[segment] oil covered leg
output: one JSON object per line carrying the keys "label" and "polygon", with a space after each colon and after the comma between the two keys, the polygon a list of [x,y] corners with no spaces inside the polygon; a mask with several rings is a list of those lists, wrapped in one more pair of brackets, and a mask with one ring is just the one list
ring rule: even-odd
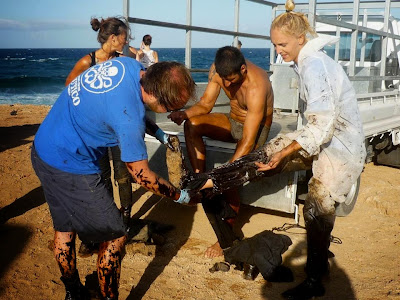
{"label": "oil covered leg", "polygon": [[309,184],[309,190],[304,207],[304,217],[307,234],[307,260],[306,269],[307,277],[305,281],[299,285],[281,294],[288,299],[310,299],[315,296],[324,296],[325,290],[321,282],[323,276],[329,271],[328,254],[330,242],[330,236],[333,229],[335,220],[334,209],[335,202],[331,198],[328,190],[316,179],[312,178]]}
{"label": "oil covered leg", "polygon": [[104,298],[109,299],[118,299],[118,293],[119,283],[121,268],[121,264],[124,253],[124,248],[126,237],[124,236],[114,240],[101,243],[100,246],[97,263],[97,268],[99,284],[101,293]]}
{"label": "oil covered leg", "polygon": [[334,226],[335,218],[335,201],[330,196],[329,192],[319,180],[312,178],[309,183],[309,190],[304,207],[304,217],[307,233],[307,264],[306,268],[308,276],[315,278],[321,278],[328,270],[328,251],[330,244],[330,236]]}
{"label": "oil covered leg", "polygon": [[54,243],[54,247],[53,251],[62,275],[64,278],[72,277],[76,270],[76,257],[75,244],[76,234],[73,232],[63,232],[55,231]]}
{"label": "oil covered leg", "polygon": [[60,279],[64,283],[66,291],[66,300],[79,299],[90,299],[89,293],[86,289],[81,283],[78,271],[76,268],[76,263],[75,242],[76,234],[72,232],[62,232],[56,231],[54,241],[54,254],[62,275]]}
{"label": "oil covered leg", "polygon": [[206,251],[205,256],[210,258],[224,255],[223,254],[223,249],[231,247],[238,238],[234,232],[232,226],[233,225],[231,221],[236,217],[236,212],[232,208],[227,202],[224,197],[224,195],[215,195],[211,197],[204,197],[202,203],[204,210],[217,237],[218,241],[217,243],[213,245]]}
{"label": "oil covered leg", "polygon": [[232,246],[234,241],[238,240],[240,238],[234,233],[233,228],[240,205],[240,198],[237,189],[232,189],[224,192],[223,195],[219,195],[209,200],[205,205],[203,200],[203,205],[204,209],[207,210],[206,214],[216,234],[218,241],[206,249],[205,257],[212,258],[221,256],[224,254],[223,250]]}

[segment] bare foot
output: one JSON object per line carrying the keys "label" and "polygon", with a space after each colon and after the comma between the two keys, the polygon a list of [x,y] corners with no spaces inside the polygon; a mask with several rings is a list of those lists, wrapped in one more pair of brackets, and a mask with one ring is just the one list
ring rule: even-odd
{"label": "bare foot", "polygon": [[207,258],[213,258],[223,256],[223,251],[221,247],[220,246],[219,242],[216,242],[216,243],[208,248],[207,249],[205,252],[204,256]]}

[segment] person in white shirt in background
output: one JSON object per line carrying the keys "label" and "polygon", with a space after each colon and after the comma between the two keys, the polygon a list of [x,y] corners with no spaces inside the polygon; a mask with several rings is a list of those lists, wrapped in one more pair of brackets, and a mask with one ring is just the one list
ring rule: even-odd
{"label": "person in white shirt in background", "polygon": [[136,58],[136,60],[140,62],[146,69],[152,65],[158,62],[158,53],[150,48],[152,41],[152,37],[148,34],[143,36],[142,43],[140,49],[137,53]]}

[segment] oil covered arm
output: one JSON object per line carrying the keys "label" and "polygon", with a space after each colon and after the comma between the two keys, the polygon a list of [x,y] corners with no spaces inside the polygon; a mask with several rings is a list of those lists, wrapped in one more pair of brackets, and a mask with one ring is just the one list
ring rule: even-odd
{"label": "oil covered arm", "polygon": [[185,204],[189,203],[191,199],[191,193],[187,190],[180,190],[176,188],[170,183],[166,180],[160,177],[150,169],[147,160],[141,160],[134,162],[127,162],[126,164],[129,171],[132,176],[138,184],[150,191],[158,195],[166,197],[171,199],[178,203]]}
{"label": "oil covered arm", "polygon": [[183,185],[186,189],[200,190],[210,188],[212,188],[212,192],[217,194],[230,189],[236,188],[243,185],[245,183],[263,177],[263,173],[257,171],[256,161],[265,163],[267,160],[266,152],[262,149],[258,149],[238,159],[233,162],[224,164],[205,173],[192,173],[188,175]]}

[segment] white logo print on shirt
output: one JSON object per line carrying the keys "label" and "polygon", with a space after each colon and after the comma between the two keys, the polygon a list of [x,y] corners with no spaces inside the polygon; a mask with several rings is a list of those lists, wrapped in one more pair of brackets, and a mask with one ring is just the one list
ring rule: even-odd
{"label": "white logo print on shirt", "polygon": [[123,64],[118,61],[114,60],[112,61],[107,61],[101,64],[94,66],[87,71],[83,76],[83,80],[82,84],[85,89],[89,92],[94,93],[105,93],[115,88],[119,85],[123,78],[125,73],[125,68]]}
{"label": "white logo print on shirt", "polygon": [[107,61],[101,64],[93,66],[81,75],[74,79],[71,83],[68,88],[68,93],[71,97],[74,105],[75,106],[79,105],[81,100],[81,86],[90,93],[97,94],[106,93],[112,90],[118,86],[124,78],[125,71],[125,67],[120,61],[115,60],[111,61]]}

